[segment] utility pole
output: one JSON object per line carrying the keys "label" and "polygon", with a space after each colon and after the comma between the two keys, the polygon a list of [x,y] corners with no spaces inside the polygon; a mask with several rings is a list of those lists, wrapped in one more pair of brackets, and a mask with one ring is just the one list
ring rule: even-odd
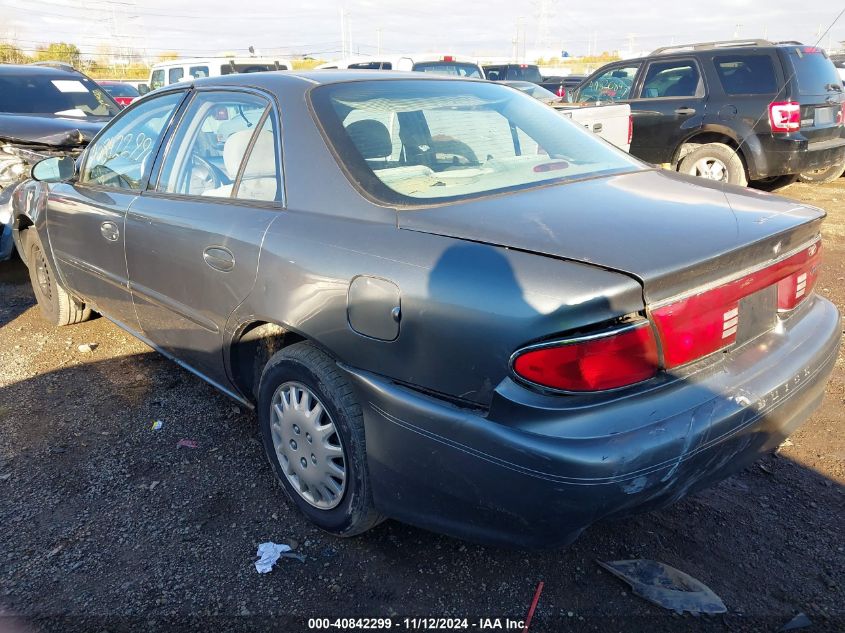
{"label": "utility pole", "polygon": [[380,27],[376,29],[377,35],[377,55],[381,56],[381,29]]}
{"label": "utility pole", "polygon": [[340,9],[340,17],[341,31],[342,43],[341,58],[347,58],[346,47],[347,47],[346,38],[345,10],[342,6]]}
{"label": "utility pole", "polygon": [[735,24],[735,30],[733,35],[733,39],[739,39],[740,35],[741,29],[743,25],[739,23]]}
{"label": "utility pole", "polygon": [[629,45],[629,53],[632,57],[633,56],[635,43],[636,34],[632,33],[628,33]]}

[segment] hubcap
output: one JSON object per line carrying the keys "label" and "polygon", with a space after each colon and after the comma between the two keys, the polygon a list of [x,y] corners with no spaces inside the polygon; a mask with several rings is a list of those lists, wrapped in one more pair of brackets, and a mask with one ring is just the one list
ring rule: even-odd
{"label": "hubcap", "polygon": [[48,302],[52,300],[52,293],[50,279],[50,271],[42,250],[36,245],[34,249],[36,257],[35,265],[36,269],[36,279],[42,295]]}
{"label": "hubcap", "polygon": [[715,158],[709,157],[698,160],[690,171],[691,174],[700,177],[717,181],[728,182],[728,170],[726,165],[721,161]]}
{"label": "hubcap", "polygon": [[272,399],[270,429],[275,452],[284,473],[293,488],[309,504],[320,509],[332,509],[340,503],[344,495],[347,474],[345,466],[345,456],[341,440],[333,421],[321,402],[307,386],[297,382],[285,382],[277,389]]}

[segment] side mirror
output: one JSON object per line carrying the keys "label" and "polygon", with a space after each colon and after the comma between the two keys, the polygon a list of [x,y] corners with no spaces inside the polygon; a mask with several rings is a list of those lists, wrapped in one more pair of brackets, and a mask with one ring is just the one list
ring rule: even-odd
{"label": "side mirror", "polygon": [[143,96],[144,95],[150,92],[150,88],[147,84],[143,83],[142,83],[138,85],[138,90],[139,94]]}
{"label": "side mirror", "polygon": [[72,180],[76,174],[76,163],[75,159],[69,156],[51,157],[40,161],[33,166],[31,171],[31,175],[34,180],[49,183],[63,182]]}

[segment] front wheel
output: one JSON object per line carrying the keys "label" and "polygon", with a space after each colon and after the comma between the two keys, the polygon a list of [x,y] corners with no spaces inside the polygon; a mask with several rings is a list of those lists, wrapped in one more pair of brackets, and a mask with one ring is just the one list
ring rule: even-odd
{"label": "front wheel", "polygon": [[31,284],[42,316],[50,323],[55,326],[64,326],[80,323],[89,319],[91,315],[91,309],[68,293],[61,285],[54,270],[46,256],[43,245],[32,227],[26,231],[22,237],[22,242],[26,252],[27,263]]}
{"label": "front wheel", "polygon": [[709,143],[700,146],[685,156],[681,161],[678,167],[679,172],[725,183],[742,186],[747,185],[747,177],[742,159],[734,149],[722,143]]}
{"label": "front wheel", "polygon": [[317,526],[335,535],[347,537],[359,534],[377,525],[383,519],[374,509],[367,465],[362,411],[355,398],[350,384],[331,358],[312,344],[305,342],[292,345],[278,352],[271,358],[262,374],[258,400],[260,429],[265,450],[276,475],[291,502]]}
{"label": "front wheel", "polygon": [[802,182],[806,183],[819,184],[834,182],[845,173],[845,162],[839,164],[833,165],[825,169],[813,170],[799,174],[798,179]]}

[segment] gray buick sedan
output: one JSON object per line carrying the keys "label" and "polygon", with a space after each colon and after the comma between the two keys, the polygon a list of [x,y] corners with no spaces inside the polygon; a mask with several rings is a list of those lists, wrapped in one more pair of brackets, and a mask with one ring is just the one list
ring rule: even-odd
{"label": "gray buick sedan", "polygon": [[464,538],[520,546],[553,546],[570,542],[597,519],[658,507],[723,478],[777,445],[816,408],[837,355],[842,327],[836,307],[812,291],[820,268],[822,211],[786,199],[682,177],[641,164],[516,89],[488,82],[396,73],[324,72],[233,75],[167,87],[129,106],[102,131],[78,160],[52,158],[41,162],[15,196],[15,240],[28,265],[40,309],[54,325],[75,324],[98,312],[237,400],[256,409],[266,454],[290,501],[320,528],[341,536],[357,535],[388,517]]}

